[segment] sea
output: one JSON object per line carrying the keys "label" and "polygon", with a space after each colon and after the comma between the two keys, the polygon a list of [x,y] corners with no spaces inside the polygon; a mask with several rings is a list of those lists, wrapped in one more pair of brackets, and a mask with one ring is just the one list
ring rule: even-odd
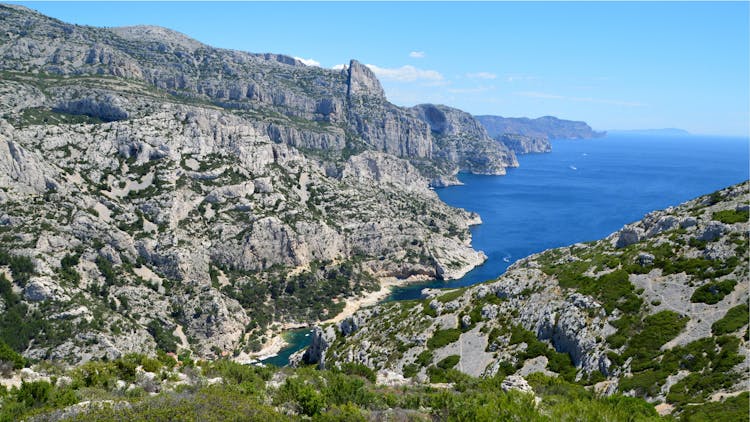
{"label": "sea", "polygon": [[[488,258],[486,262],[468,273],[461,279],[448,281],[436,280],[395,288],[386,300],[404,300],[420,298],[421,289],[462,287],[497,278],[516,260],[547,249],[603,238],[631,222],[637,221],[650,211],[666,208],[750,178],[750,140],[746,138],[699,136],[659,136],[616,134],[601,138],[582,140],[553,140],[551,153],[520,155],[518,168],[509,169],[506,176],[458,175],[463,185],[435,189],[440,198],[449,205],[476,212],[481,216],[483,224],[471,228],[473,248],[484,251]],[[289,334],[290,345],[277,356],[265,362],[281,366],[286,364],[291,353],[308,345],[310,338],[306,329]]]}

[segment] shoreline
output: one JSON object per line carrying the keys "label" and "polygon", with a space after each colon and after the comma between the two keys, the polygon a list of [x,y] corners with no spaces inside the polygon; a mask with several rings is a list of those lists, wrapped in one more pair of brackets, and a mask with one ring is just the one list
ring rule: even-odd
{"label": "shoreline", "polygon": [[283,336],[290,330],[308,328],[317,325],[337,323],[353,315],[362,308],[372,306],[382,301],[391,293],[392,288],[429,280],[432,278],[425,276],[413,276],[406,279],[399,279],[395,277],[383,277],[379,279],[381,289],[367,293],[362,296],[356,296],[345,298],[345,307],[340,313],[328,319],[307,324],[301,323],[283,323],[276,332],[269,329],[266,333],[268,339],[258,352],[249,353],[243,352],[232,360],[239,363],[250,364],[257,363],[277,355],[283,349],[290,344]]}

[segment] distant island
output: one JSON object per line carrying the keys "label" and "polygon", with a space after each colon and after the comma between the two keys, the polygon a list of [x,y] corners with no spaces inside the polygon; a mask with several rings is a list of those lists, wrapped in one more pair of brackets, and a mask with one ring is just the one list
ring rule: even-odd
{"label": "distant island", "polygon": [[622,134],[644,136],[674,137],[675,136],[692,136],[692,134],[687,131],[682,129],[672,128],[664,128],[660,129],[647,129],[625,130],[611,130],[607,133],[614,134]]}

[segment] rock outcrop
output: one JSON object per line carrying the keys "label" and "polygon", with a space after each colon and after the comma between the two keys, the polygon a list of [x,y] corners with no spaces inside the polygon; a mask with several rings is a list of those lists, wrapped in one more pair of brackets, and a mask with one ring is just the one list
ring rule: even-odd
{"label": "rock outcrop", "polygon": [[496,136],[495,139],[517,154],[542,153],[551,152],[551,144],[547,138],[513,134],[501,134],[503,135]]}
{"label": "rock outcrop", "polygon": [[[453,136],[448,145],[430,132],[429,125],[410,110],[398,107],[387,101],[382,87],[370,68],[353,59],[341,72],[307,65],[293,58],[275,54],[257,54],[213,48],[169,29],[150,26],[115,28],[98,28],[67,24],[47,17],[20,6],[1,5],[0,31],[4,34],[0,49],[0,70],[6,71],[80,77],[86,76],[117,77],[146,84],[188,102],[219,106],[251,117],[256,127],[265,129],[271,139],[291,145],[339,154],[343,150],[373,149],[411,160],[430,178],[438,176],[451,177],[458,171],[502,174],[505,167],[517,165],[513,156],[504,146],[488,144],[483,137]],[[96,117],[106,121],[126,119],[138,110],[102,93],[82,90],[52,107],[66,113]],[[474,131],[479,124],[467,114],[458,124],[467,125],[466,133]]]}
{"label": "rock outcrop", "polygon": [[484,115],[475,117],[487,130],[491,137],[497,137],[507,134],[521,135],[535,138],[550,139],[584,139],[600,137],[606,133],[593,131],[585,122],[564,120],[551,116],[546,116],[534,119],[524,118],[511,118],[499,116]]}
{"label": "rock outcrop", "polygon": [[[371,149],[351,156],[345,161],[306,156],[294,147],[272,141],[259,121],[214,107],[178,103],[168,94],[158,94],[132,80],[124,91],[117,79],[88,77],[84,82],[71,78],[43,80],[17,75],[16,79],[0,81],[0,103],[8,106],[0,143],[0,223],[5,234],[2,250],[13,255],[35,257],[34,276],[28,281],[9,273],[27,303],[43,305],[52,330],[73,323],[81,328],[75,335],[39,342],[24,352],[29,357],[79,360],[153,350],[160,332],[150,327],[154,321],[168,334],[181,330],[189,341],[180,344],[203,356],[234,349],[252,350],[271,322],[312,322],[326,318],[338,309],[333,299],[379,288],[375,277],[456,277],[482,262],[484,256],[472,249],[468,226],[476,223],[476,215],[446,206],[428,186],[428,181],[409,161]],[[41,82],[54,97],[39,93],[32,108],[11,109]],[[95,311],[110,322],[106,327],[91,327],[83,322]],[[125,111],[127,118],[105,119],[115,106]],[[62,268],[65,256],[77,257],[75,266]],[[81,95],[92,100],[74,104],[70,99]],[[83,90],[77,83],[92,85],[95,89]],[[58,104],[67,104],[66,112],[56,111]]]}
{"label": "rock outcrop", "polygon": [[[99,28],[67,24],[16,5],[0,5],[0,226],[2,236],[0,274],[6,274],[15,296],[1,307],[5,311],[41,315],[15,348],[28,357],[78,361],[133,352],[187,349],[202,357],[256,351],[281,323],[311,323],[327,319],[341,310],[344,298],[379,289],[378,277],[457,278],[485,260],[485,255],[472,249],[469,225],[478,223],[477,215],[445,205],[429,187],[430,183],[454,184],[457,171],[499,174],[516,163],[514,153],[495,143],[469,114],[439,106],[451,125],[434,132],[424,114],[389,103],[377,78],[368,67],[354,60],[341,71],[309,66],[284,55],[250,53],[213,48],[168,29],[150,26]],[[9,262],[30,259],[21,273]]]}
{"label": "rock outcrop", "polygon": [[[351,319],[357,322],[340,325],[329,331],[337,338],[326,338],[327,349],[316,349],[316,356],[329,367],[348,362],[362,363],[377,371],[413,374],[414,380],[440,379],[447,358],[453,360],[456,369],[473,376],[514,375],[507,383],[523,387],[522,377],[537,372],[562,377],[569,381],[606,380],[607,385],[599,390],[612,394],[618,391],[656,401],[675,402],[698,376],[728,381],[701,385],[703,396],[744,391],[748,375],[744,370],[750,351],[747,342],[747,303],[750,296],[750,279],[748,275],[748,206],[750,182],[746,182],[665,210],[654,212],[599,241],[546,251],[519,261],[497,280],[457,290],[424,289],[421,301],[391,302],[360,310]],[[714,357],[719,349],[724,353],[725,364],[695,363],[696,353]],[[672,366],[676,358],[686,363]],[[653,367],[662,368],[658,373],[650,372]]]}

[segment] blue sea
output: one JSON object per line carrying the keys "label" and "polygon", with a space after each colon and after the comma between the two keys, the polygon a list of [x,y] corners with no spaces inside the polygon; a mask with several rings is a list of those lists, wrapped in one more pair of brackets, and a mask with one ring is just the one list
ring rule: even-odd
{"label": "blue sea", "polygon": [[[484,176],[465,174],[458,177],[465,185],[436,189],[440,198],[450,205],[478,212],[484,223],[472,229],[473,247],[486,253],[488,260],[459,280],[426,282],[395,289],[388,300],[417,299],[424,287],[459,287],[497,278],[516,260],[547,249],[605,237],[628,223],[638,220],[651,211],[668,207],[748,179],[750,171],[749,139],[745,138],[708,137],[702,136],[656,137],[618,134],[591,140],[552,140],[552,153],[519,156],[520,168],[509,169],[507,176]],[[291,348],[300,349],[308,337],[302,337],[303,343],[293,343]]]}

